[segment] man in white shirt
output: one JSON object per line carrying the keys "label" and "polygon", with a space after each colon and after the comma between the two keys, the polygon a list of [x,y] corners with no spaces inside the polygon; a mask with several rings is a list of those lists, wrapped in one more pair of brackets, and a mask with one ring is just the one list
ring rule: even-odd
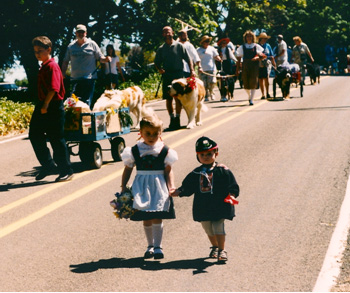
{"label": "man in white shirt", "polygon": [[[178,41],[183,44],[187,51],[193,63],[193,66],[197,65],[198,69],[201,69],[201,65],[200,63],[201,61],[199,56],[195,48],[189,41],[188,37],[187,30],[183,29],[178,32]],[[190,74],[190,69],[188,63],[183,60],[184,66],[184,76],[186,77],[190,77],[191,73]]]}
{"label": "man in white shirt", "polygon": [[213,46],[209,45],[212,39],[213,38],[206,35],[201,38],[200,45],[202,46],[198,48],[197,51],[200,58],[202,67],[199,71],[200,72],[199,77],[203,82],[205,87],[206,92],[205,101],[209,101],[209,96],[213,100],[215,99],[215,95],[213,91],[216,80],[215,73],[216,75],[216,68],[215,61],[221,62],[221,59],[217,51]]}
{"label": "man in white shirt", "polygon": [[283,35],[278,35],[277,39],[278,41],[277,53],[276,58],[276,63],[277,67],[282,64],[288,62],[288,54],[287,45],[286,43],[283,39]]}
{"label": "man in white shirt", "polygon": [[95,80],[97,79],[96,61],[100,61],[102,63],[106,63],[112,61],[109,56],[105,57],[102,53],[98,45],[92,40],[87,37],[87,29],[85,25],[80,24],[75,27],[75,32],[77,39],[70,43],[67,49],[67,51],[62,64],[62,73],[65,78],[69,62],[71,62],[71,78],[73,91],[77,97],[81,98],[82,101],[88,103],[91,109],[93,108],[92,102],[95,84]]}

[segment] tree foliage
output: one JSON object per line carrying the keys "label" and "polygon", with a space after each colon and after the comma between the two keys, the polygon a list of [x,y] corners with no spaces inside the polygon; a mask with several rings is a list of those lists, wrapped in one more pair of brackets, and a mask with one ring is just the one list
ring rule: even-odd
{"label": "tree foliage", "polygon": [[[349,2],[341,0],[198,0],[101,0],[97,1],[87,0],[2,0],[2,7],[0,11],[0,22],[2,42],[0,44],[0,62],[2,70],[12,65],[15,59],[19,59],[26,71],[30,85],[35,83],[35,78],[38,68],[38,63],[35,59],[31,45],[31,40],[38,35],[46,35],[54,42],[54,55],[58,56],[61,63],[67,47],[74,37],[73,30],[78,23],[88,24],[88,35],[99,44],[105,39],[113,40],[117,37],[121,42],[121,48],[122,54],[127,54],[130,49],[130,43],[137,44],[146,52],[152,52],[163,42],[161,34],[162,27],[169,25],[173,27],[176,32],[182,28],[181,24],[174,19],[177,18],[201,30],[201,34],[193,30],[188,33],[192,42],[197,46],[201,35],[208,34],[214,37],[229,36],[234,43],[241,43],[243,32],[249,29],[258,32],[265,31],[273,37],[279,34],[283,34],[288,44],[292,45],[292,37],[298,35],[308,44],[317,61],[322,64],[324,57],[324,45],[331,43],[335,46],[347,46],[349,42],[350,22]],[[269,42],[275,42],[273,38]]]}

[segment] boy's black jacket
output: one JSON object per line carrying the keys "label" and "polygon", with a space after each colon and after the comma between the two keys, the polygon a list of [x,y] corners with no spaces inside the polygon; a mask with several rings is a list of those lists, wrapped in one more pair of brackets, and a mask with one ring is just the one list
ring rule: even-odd
{"label": "boy's black jacket", "polygon": [[239,197],[239,187],[232,172],[224,165],[216,164],[212,170],[205,172],[202,166],[198,167],[186,176],[182,183],[182,186],[179,188],[180,192],[179,197],[194,195],[193,208],[193,219],[196,221],[217,221],[221,219],[227,219],[232,220],[235,215],[235,207],[228,203],[225,203],[224,200],[229,194],[233,194],[235,197]]}

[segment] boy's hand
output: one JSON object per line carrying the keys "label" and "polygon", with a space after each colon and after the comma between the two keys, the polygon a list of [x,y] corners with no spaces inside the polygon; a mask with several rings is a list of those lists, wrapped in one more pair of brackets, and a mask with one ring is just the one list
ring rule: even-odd
{"label": "boy's hand", "polygon": [[49,107],[44,104],[42,108],[41,109],[41,114],[47,114],[47,108]]}

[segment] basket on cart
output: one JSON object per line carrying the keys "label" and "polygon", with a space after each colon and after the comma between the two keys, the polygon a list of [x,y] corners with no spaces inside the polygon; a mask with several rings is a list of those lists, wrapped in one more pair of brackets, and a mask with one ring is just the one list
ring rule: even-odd
{"label": "basket on cart", "polygon": [[[94,168],[101,168],[103,161],[102,150],[101,146],[97,141],[107,139],[110,141],[111,148],[110,150],[114,161],[121,161],[121,154],[125,147],[125,140],[119,136],[129,133],[132,122],[124,117],[129,117],[129,108],[122,108],[116,111],[106,111],[86,113],[82,113],[81,108],[74,107],[66,111],[65,132],[65,137],[70,154],[75,156],[79,155],[80,159],[87,167]],[[73,151],[73,147],[78,147],[78,152]]]}

